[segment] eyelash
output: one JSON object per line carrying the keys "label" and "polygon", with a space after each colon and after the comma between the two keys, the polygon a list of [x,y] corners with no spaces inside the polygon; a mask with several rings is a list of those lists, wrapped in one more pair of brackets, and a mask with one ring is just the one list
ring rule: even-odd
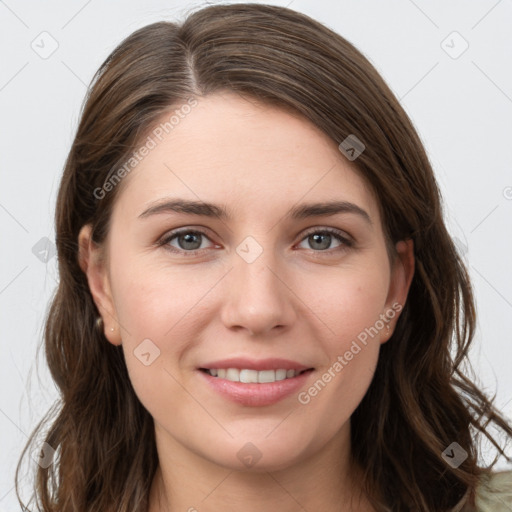
{"label": "eyelash", "polygon": [[[330,255],[336,252],[346,250],[355,246],[353,241],[343,236],[339,230],[332,228],[321,228],[312,230],[306,233],[300,241],[301,242],[312,235],[317,234],[328,234],[333,236],[337,240],[343,244],[335,249],[316,250],[312,249],[309,250],[315,253]],[[199,234],[209,239],[208,234],[201,230],[191,229],[182,229],[180,230],[172,231],[162,238],[157,244],[159,246],[164,246],[165,249],[178,254],[185,254],[193,256],[206,249],[189,250],[177,249],[169,245],[168,245],[175,237],[185,234]]]}

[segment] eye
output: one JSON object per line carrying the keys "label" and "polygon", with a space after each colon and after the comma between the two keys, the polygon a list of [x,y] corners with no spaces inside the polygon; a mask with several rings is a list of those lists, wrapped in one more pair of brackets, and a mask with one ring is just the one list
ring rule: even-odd
{"label": "eye", "polygon": [[305,237],[301,240],[303,241],[307,240],[311,249],[315,252],[322,252],[328,250],[332,242],[333,238],[339,242],[339,245],[332,250],[334,251],[345,250],[348,248],[353,247],[354,244],[352,240],[342,234],[342,232],[333,228],[323,228],[321,229],[316,229],[307,233]]}
{"label": "eye", "polygon": [[[202,238],[208,238],[205,232],[199,230],[183,229],[185,230],[175,231],[170,233],[159,242],[159,245],[165,246],[173,252],[185,252],[193,254],[203,249],[202,244]],[[176,239],[177,247],[170,243]]]}

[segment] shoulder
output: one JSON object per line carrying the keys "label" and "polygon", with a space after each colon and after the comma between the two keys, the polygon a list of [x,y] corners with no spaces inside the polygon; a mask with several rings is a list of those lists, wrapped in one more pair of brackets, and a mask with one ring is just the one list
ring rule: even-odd
{"label": "shoulder", "polygon": [[488,473],[481,476],[480,484],[476,489],[476,512],[512,512],[512,470],[505,471]]}

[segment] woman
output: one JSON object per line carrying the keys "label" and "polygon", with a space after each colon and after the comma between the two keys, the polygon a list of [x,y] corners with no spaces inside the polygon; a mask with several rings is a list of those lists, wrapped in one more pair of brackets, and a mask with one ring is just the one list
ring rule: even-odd
{"label": "woman", "polygon": [[475,328],[475,309],[468,274],[444,225],[438,187],[422,144],[404,110],[368,60],[343,38],[303,14],[272,5],[240,4],[211,6],[191,14],[181,25],[162,21],[142,28],[123,41],[102,65],[87,98],[60,186],[56,215],[60,281],[47,321],[45,334],[47,362],[63,398],[42,446],[34,496],[42,511],[167,511],[262,510],[439,511],[508,510],[512,505],[511,474],[479,467],[475,428],[506,454],[487,431],[490,422],[512,437],[512,426],[462,371]]}

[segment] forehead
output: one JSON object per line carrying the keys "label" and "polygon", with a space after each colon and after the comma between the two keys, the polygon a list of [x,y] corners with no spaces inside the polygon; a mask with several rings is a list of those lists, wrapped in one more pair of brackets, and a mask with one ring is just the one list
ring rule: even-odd
{"label": "forehead", "polygon": [[186,197],[192,200],[229,204],[238,215],[245,215],[246,210],[273,211],[276,215],[286,206],[290,207],[299,201],[350,200],[368,211],[374,220],[378,220],[378,208],[373,194],[355,166],[341,154],[336,143],[311,122],[290,110],[257,102],[230,92],[223,92],[197,98],[196,106],[181,110],[178,105],[160,117],[149,135],[151,148],[130,173],[123,178],[123,187],[114,210],[131,217],[140,214],[149,203],[163,197]]}

